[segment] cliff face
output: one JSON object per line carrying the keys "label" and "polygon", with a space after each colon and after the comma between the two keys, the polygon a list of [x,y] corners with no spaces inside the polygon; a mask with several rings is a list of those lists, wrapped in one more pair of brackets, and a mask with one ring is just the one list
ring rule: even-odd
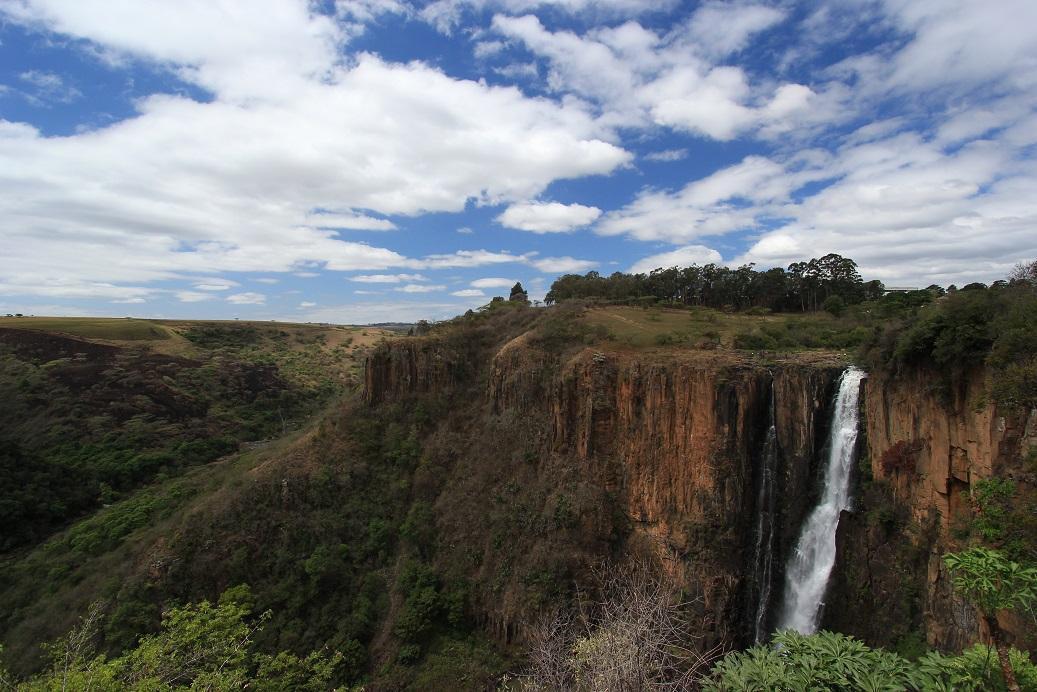
{"label": "cliff face", "polygon": [[[560,358],[537,346],[526,333],[497,351],[485,376],[473,376],[463,402],[470,423],[467,434],[480,437],[506,420],[527,428],[524,453],[536,466],[522,481],[523,486],[549,486],[570,477],[593,485],[624,517],[620,540],[611,549],[651,556],[699,600],[705,642],[745,643],[749,634],[745,591],[753,537],[759,452],[766,426],[772,386],[776,397],[775,426],[783,461],[777,489],[784,511],[778,521],[777,553],[785,555],[812,500],[814,461],[824,436],[831,390],[843,364],[829,357],[764,364],[707,351],[636,352],[583,350]],[[368,399],[376,403],[423,390],[459,369],[433,347],[406,341],[390,344],[368,363]],[[602,519],[583,521],[582,536],[571,539],[587,560],[601,559],[602,544],[588,534],[602,531]],[[511,600],[506,593],[491,609]],[[453,382],[453,391],[463,390],[466,384]],[[458,504],[440,499],[444,507]]]}
{"label": "cliff face", "polygon": [[[1021,457],[1037,444],[1037,411],[1001,410],[989,401],[984,371],[979,370],[948,393],[936,373],[917,371],[895,375],[875,373],[866,381],[864,405],[865,434],[870,474],[883,487],[862,490],[862,504],[872,511],[845,516],[840,528],[840,555],[826,619],[828,625],[891,645],[891,636],[906,623],[924,634],[929,644],[954,651],[977,640],[982,633],[972,609],[955,596],[941,558],[944,553],[961,548],[954,534],[968,525],[972,515],[969,493],[977,481],[996,475],[1027,484],[1034,480],[1019,468]],[[1003,624],[1023,642],[1027,637],[1025,624],[1006,617]],[[890,463],[888,450],[899,444],[908,451],[900,464]],[[852,615],[863,611],[878,614],[866,621]]]}
{"label": "cliff face", "polygon": [[[440,455],[455,460],[437,503],[442,540],[458,545],[511,543],[515,558],[487,546],[484,553],[492,561],[505,560],[503,573],[480,564],[477,579],[495,583],[483,602],[489,619],[507,637],[529,613],[528,577],[542,569],[525,560],[535,554],[565,555],[548,568],[571,582],[581,580],[581,566],[617,554],[649,555],[697,598],[704,644],[751,642],[751,614],[760,585],[751,583],[762,454],[772,392],[778,453],[771,613],[780,605],[784,565],[805,516],[815,502],[834,385],[845,364],[838,357],[802,355],[765,363],[730,351],[586,349],[561,355],[525,334],[488,353],[448,347],[432,338],[392,341],[368,361],[367,398],[374,403],[436,393],[448,395],[455,425]],[[982,371],[947,396],[929,372],[898,374],[873,373],[864,383],[862,455],[853,493],[857,509],[844,515],[837,538],[839,551],[821,624],[890,647],[906,637],[921,637],[938,648],[959,649],[984,635],[970,607],[955,596],[940,558],[959,547],[953,528],[971,516],[968,493],[977,480],[1017,472],[1021,454],[1037,445],[1037,412],[1002,412],[987,401]],[[559,503],[569,503],[580,518],[569,532],[545,532],[541,526],[557,516]],[[496,497],[503,507],[519,507],[523,518],[493,519],[506,510],[471,502],[470,497]],[[910,450],[907,466],[882,464],[884,454],[899,443]],[[1026,624],[1005,617],[1002,625],[1027,645]]]}

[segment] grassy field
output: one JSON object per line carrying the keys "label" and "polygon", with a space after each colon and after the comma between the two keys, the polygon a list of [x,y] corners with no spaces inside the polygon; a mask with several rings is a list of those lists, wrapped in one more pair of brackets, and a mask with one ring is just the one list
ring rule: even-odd
{"label": "grassy field", "polygon": [[84,338],[117,341],[154,341],[171,339],[171,334],[164,326],[152,321],[128,318],[58,317],[0,317],[0,327],[28,329],[61,333]]}
{"label": "grassy field", "polygon": [[610,306],[588,310],[581,319],[592,327],[603,327],[612,335],[616,343],[639,347],[670,345],[705,348],[717,347],[736,348],[736,337],[761,330],[800,333],[841,328],[839,321],[825,313],[799,314],[769,314],[725,313],[707,308],[674,309]]}

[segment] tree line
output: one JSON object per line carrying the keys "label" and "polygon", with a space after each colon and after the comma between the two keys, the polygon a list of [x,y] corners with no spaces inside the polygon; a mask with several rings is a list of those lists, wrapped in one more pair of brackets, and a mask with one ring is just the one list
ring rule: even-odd
{"label": "tree line", "polygon": [[760,271],[752,263],[733,268],[712,263],[701,266],[658,268],[649,273],[631,274],[616,272],[606,277],[593,270],[585,275],[567,274],[555,280],[545,298],[548,304],[574,299],[593,299],[634,304],[658,302],[731,309],[763,308],[778,312],[807,312],[859,303],[881,297],[886,289],[879,280],[863,281],[854,260],[831,252],[825,256],[791,264],[785,270],[779,267]]}

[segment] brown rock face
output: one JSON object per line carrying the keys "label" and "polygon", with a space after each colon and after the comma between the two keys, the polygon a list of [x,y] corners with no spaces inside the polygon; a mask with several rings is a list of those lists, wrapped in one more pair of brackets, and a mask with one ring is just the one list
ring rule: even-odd
{"label": "brown rock face", "polygon": [[[954,527],[967,524],[971,515],[969,492],[977,481],[995,475],[1013,477],[1019,482],[1033,482],[1019,474],[1021,455],[1037,444],[1033,420],[1037,420],[1037,412],[1000,410],[987,399],[984,371],[977,371],[950,394],[934,385],[940,380],[935,373],[874,374],[866,381],[864,412],[871,476],[885,484],[881,493],[866,490],[863,502],[869,513],[844,517],[839,534],[840,552],[825,624],[888,645],[908,631],[923,632],[930,645],[955,651],[980,639],[980,626],[972,609],[955,597],[941,555],[961,547],[954,538]],[[1019,644],[1025,646],[1033,634],[1022,624],[1003,618]],[[889,450],[899,443],[911,452],[891,462]],[[875,614],[861,619],[860,612]]]}
{"label": "brown rock face", "polygon": [[[745,598],[747,566],[752,552],[759,450],[766,427],[772,386],[776,400],[775,425],[782,458],[779,486],[778,552],[787,551],[812,500],[815,456],[824,438],[831,391],[843,365],[835,358],[789,360],[765,365],[736,355],[697,351],[637,352],[583,350],[563,357],[547,353],[523,334],[498,350],[484,376],[471,368],[468,383],[449,379],[462,370],[431,343],[414,340],[392,343],[368,361],[367,397],[375,403],[445,386],[464,391],[469,434],[480,437],[503,421],[520,420],[535,430],[527,456],[536,459],[535,477],[522,484],[547,487],[570,475],[593,485],[615,502],[627,525],[618,551],[649,554],[699,600],[704,643],[744,644],[751,633]],[[776,559],[775,594],[780,594],[780,566],[784,561],[780,554]],[[592,561],[606,556],[587,548],[580,559]],[[602,541],[587,537],[577,544],[602,546]],[[522,600],[497,597],[495,604]],[[443,507],[458,504],[441,498]],[[521,617],[521,612],[499,617]]]}

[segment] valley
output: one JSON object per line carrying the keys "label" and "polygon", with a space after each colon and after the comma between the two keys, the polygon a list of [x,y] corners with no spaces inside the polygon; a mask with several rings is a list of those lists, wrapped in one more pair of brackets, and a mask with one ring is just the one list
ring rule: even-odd
{"label": "valley", "polygon": [[[97,602],[107,614],[97,647],[114,655],[154,628],[170,604],[199,602],[247,583],[257,612],[272,613],[255,642],[261,651],[339,651],[335,677],[378,689],[486,688],[507,671],[521,670],[537,619],[593,588],[596,565],[646,559],[685,595],[696,649],[703,653],[748,647],[784,621],[780,611],[801,527],[820,497],[839,379],[850,365],[879,346],[864,310],[845,316],[726,313],[705,308],[596,306],[569,303],[545,309],[505,303],[434,326],[427,336],[405,336],[368,328],[252,323],[159,322],[129,326],[76,322],[0,328],[7,400],[16,404],[12,473],[34,474],[14,489],[10,524],[28,527],[22,535],[9,535],[0,569],[0,636],[11,671],[24,676],[45,663],[38,645],[63,635]],[[922,364],[892,371],[877,366],[861,384],[859,441],[843,452],[848,512],[819,534],[832,543],[812,622],[895,651],[961,650],[981,634],[941,563],[944,553],[973,539],[971,494],[988,479],[1011,478],[996,541],[1026,560],[1034,545],[1027,512],[1034,497],[1032,450],[1037,448],[1033,416],[1016,407],[981,402],[989,375],[970,367],[944,384]],[[1007,615],[1002,624],[1017,648],[1037,645],[1027,616]],[[925,440],[910,448],[911,467],[888,462],[902,440]],[[778,349],[737,348],[754,334],[771,338]]]}

